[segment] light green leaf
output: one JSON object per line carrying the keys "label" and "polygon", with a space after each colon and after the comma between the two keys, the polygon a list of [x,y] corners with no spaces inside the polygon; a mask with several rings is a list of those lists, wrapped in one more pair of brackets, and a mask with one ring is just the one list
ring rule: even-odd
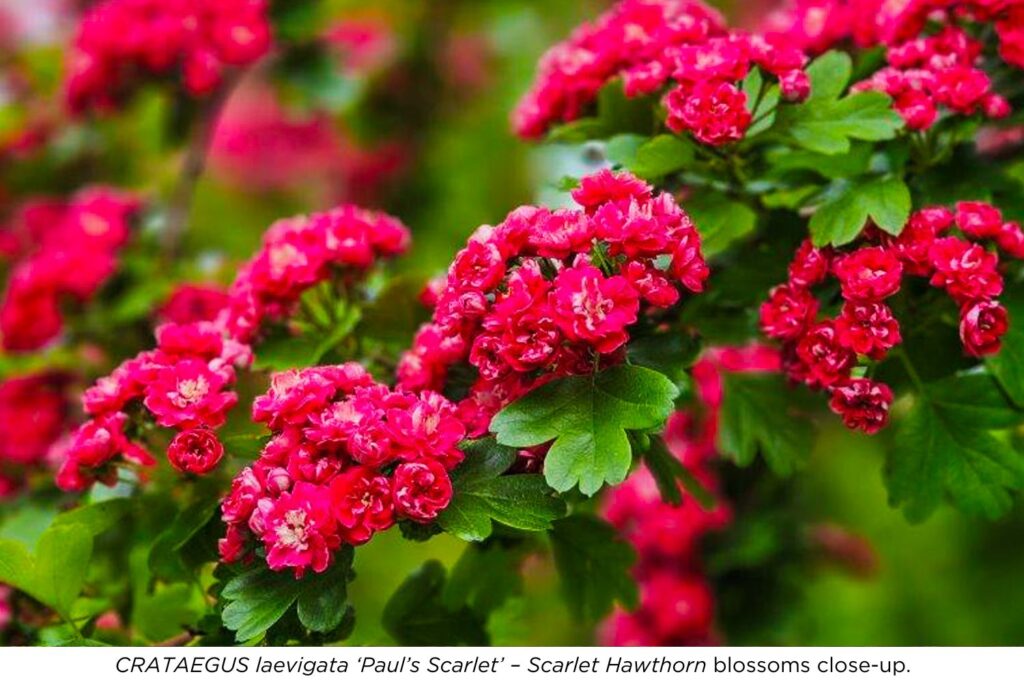
{"label": "light green leaf", "polygon": [[809,226],[813,241],[818,247],[830,244],[841,246],[854,240],[861,232],[869,218],[881,229],[893,235],[899,235],[910,215],[911,201],[909,189],[901,178],[889,177],[861,181],[848,186],[837,196],[820,206],[811,218]]}
{"label": "light green leaf", "polygon": [[556,491],[565,492],[578,485],[582,494],[591,495],[605,483],[615,484],[624,480],[631,463],[631,450],[626,430],[652,430],[660,427],[671,413],[678,388],[667,378],[658,372],[637,366],[619,365],[594,375],[563,378],[547,383],[506,407],[493,418],[490,427],[500,444],[516,447],[529,447],[555,440],[545,458],[544,473],[547,481]]}

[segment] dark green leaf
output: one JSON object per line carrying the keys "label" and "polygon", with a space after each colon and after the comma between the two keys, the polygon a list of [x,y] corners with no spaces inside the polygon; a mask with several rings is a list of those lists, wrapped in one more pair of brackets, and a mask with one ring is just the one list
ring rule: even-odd
{"label": "dark green leaf", "polygon": [[488,639],[482,619],[466,605],[454,610],[447,608],[443,600],[446,581],[446,571],[438,561],[429,561],[414,572],[401,584],[386,604],[382,617],[383,627],[399,645],[424,646],[449,645],[488,645]]}
{"label": "dark green leaf", "polygon": [[680,487],[695,498],[703,508],[712,509],[716,504],[715,498],[683,464],[679,459],[669,452],[662,438],[651,438],[650,447],[643,454],[644,462],[654,478],[663,500],[673,505],[679,505],[684,501]]}
{"label": "dark green leaf", "polygon": [[[909,413],[899,421],[887,465],[887,480],[892,505],[903,505],[907,519],[924,520],[947,496],[956,507],[965,512],[995,518],[1006,512],[1012,504],[1011,492],[1024,487],[1024,455],[989,430],[994,426],[1008,426],[1010,413],[1005,399],[1000,403],[997,389],[988,377],[957,377],[927,385],[923,393],[917,395]],[[1015,422],[1020,423],[1019,413]]]}
{"label": "dark green leaf", "polygon": [[301,590],[301,585],[289,571],[275,572],[261,564],[232,579],[224,586],[221,596],[226,602],[222,615],[224,626],[236,632],[236,640],[242,643],[264,633],[280,619],[296,601]]}
{"label": "dark green leaf", "polygon": [[722,452],[743,467],[751,464],[759,450],[776,474],[788,475],[806,462],[813,444],[813,431],[807,414],[802,408],[801,404],[806,395],[788,385],[781,375],[774,373],[723,373],[723,398],[719,436],[719,445]]}
{"label": "dark green leaf", "polygon": [[353,555],[352,546],[345,546],[337,553],[331,567],[323,573],[310,576],[303,581],[303,587],[298,599],[297,608],[298,617],[303,626],[312,631],[324,633],[334,630],[342,623],[348,609],[347,598],[347,585],[349,580]]}
{"label": "dark green leaf", "polygon": [[492,532],[492,519],[511,528],[534,531],[545,530],[551,528],[551,521],[565,515],[565,503],[556,497],[541,475],[523,474],[503,475],[515,460],[515,450],[497,445],[489,440],[480,440],[466,447],[466,460],[452,475],[452,482],[455,493],[449,505],[436,520],[442,528],[464,540],[477,541],[487,538]]}
{"label": "dark green leaf", "polygon": [[188,567],[183,559],[181,551],[189,542],[213,517],[219,506],[218,497],[199,501],[179,511],[175,518],[167,528],[157,536],[150,551],[148,565],[153,575],[163,580],[186,580],[189,576]]}
{"label": "dark green leaf", "polygon": [[522,592],[522,577],[520,571],[523,555],[521,546],[507,548],[495,543],[485,544],[469,544],[453,568],[442,597],[446,608],[453,610],[465,605],[471,607],[475,613],[483,617],[501,606],[510,598]]}
{"label": "dark green leaf", "polygon": [[753,232],[756,226],[757,214],[746,204],[725,194],[711,190],[707,190],[696,194],[686,202],[686,209],[696,225],[701,236],[702,250],[705,256],[712,257],[726,250],[729,246]]}
{"label": "dark green leaf", "polygon": [[637,586],[630,573],[636,558],[634,550],[617,536],[616,530],[603,520],[590,515],[575,514],[556,522],[550,534],[555,560],[561,579],[562,590],[571,611],[578,619],[597,621],[609,613],[615,601],[627,608],[635,607],[637,600]]}
{"label": "dark green leaf", "polygon": [[1009,313],[1010,326],[1002,341],[1002,348],[997,355],[987,357],[986,362],[987,367],[1017,406],[1024,408],[1024,293],[1015,291],[1004,297],[1002,301]]}
{"label": "dark green leaf", "polygon": [[631,451],[626,430],[651,430],[660,427],[671,413],[679,390],[667,377],[655,371],[637,366],[619,365],[590,376],[567,377],[545,384],[505,408],[495,416],[490,426],[499,443],[515,447],[535,446],[554,440],[545,460],[544,471],[547,482],[557,491],[567,491],[578,485],[582,494],[591,495],[606,482],[613,484],[623,481],[631,464]]}

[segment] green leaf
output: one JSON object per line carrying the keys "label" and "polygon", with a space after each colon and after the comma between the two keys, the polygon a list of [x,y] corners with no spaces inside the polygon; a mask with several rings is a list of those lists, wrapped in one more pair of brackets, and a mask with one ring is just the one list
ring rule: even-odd
{"label": "green leaf", "polygon": [[1009,313],[1010,326],[1002,341],[1002,348],[998,354],[986,358],[986,365],[1015,404],[1024,409],[1024,292],[1014,291],[1009,293],[1002,300]]}
{"label": "green leaf", "polygon": [[719,435],[720,451],[742,466],[750,465],[759,450],[773,471],[780,475],[788,475],[805,463],[813,445],[813,431],[807,415],[802,409],[801,401],[806,395],[788,386],[781,375],[774,373],[723,373],[723,397]]}
{"label": "green leaf", "polygon": [[747,129],[745,138],[749,139],[772,127],[776,118],[775,110],[780,100],[780,89],[776,83],[765,88],[763,76],[759,68],[753,68],[743,82],[742,89],[747,98],[747,106],[753,108],[750,110],[752,125]]}
{"label": "green leaf", "polygon": [[608,614],[616,601],[628,608],[634,608],[637,602],[637,587],[630,573],[636,558],[633,548],[618,537],[617,532],[606,522],[591,515],[575,514],[554,523],[554,528],[549,534],[552,544],[556,566],[560,575],[562,591],[572,614],[578,619],[596,622]]}
{"label": "green leaf", "polygon": [[423,646],[448,645],[487,645],[489,641],[482,619],[466,605],[453,610],[446,607],[443,598],[447,576],[444,568],[438,561],[429,561],[420,567],[404,581],[390,598],[383,611],[382,622],[387,633],[400,645]]}
{"label": "green leaf", "polygon": [[712,257],[726,250],[730,245],[752,233],[756,227],[757,213],[746,204],[721,192],[707,190],[696,194],[686,202],[685,209],[696,225],[701,236],[701,246],[705,257]]}
{"label": "green leaf", "polygon": [[220,596],[227,602],[221,615],[225,627],[236,632],[236,642],[244,642],[264,633],[280,619],[296,601],[301,590],[301,585],[290,571],[274,572],[264,565],[259,565],[228,581]]}
{"label": "green leaf", "polygon": [[97,536],[112,527],[124,517],[131,510],[131,501],[125,498],[116,498],[93,504],[83,505],[60,514],[54,519],[53,525],[79,525],[85,528],[87,532],[93,536]]}
{"label": "green leaf", "polygon": [[495,543],[486,544],[469,544],[452,570],[442,596],[443,603],[451,611],[467,605],[477,614],[484,617],[500,607],[510,598],[521,593],[523,581],[519,568],[523,560],[523,546],[505,547]]}
{"label": "green leaf", "polygon": [[179,511],[175,518],[168,527],[157,536],[149,553],[148,566],[153,575],[164,580],[176,580],[183,581],[189,578],[190,574],[181,552],[189,542],[213,517],[219,506],[219,498],[210,498],[193,504]]}
{"label": "green leaf", "polygon": [[899,421],[887,463],[887,479],[891,504],[904,506],[904,515],[913,522],[925,519],[946,498],[964,512],[993,519],[1007,512],[1012,504],[1011,492],[1024,487],[1024,456],[990,431],[994,427],[1005,427],[1021,423],[1021,413],[1012,412],[990,378],[983,376],[956,377],[926,385],[923,392],[916,396],[909,413]]}
{"label": "green leaf", "polygon": [[858,182],[848,186],[836,197],[819,207],[811,218],[809,226],[814,243],[818,246],[830,244],[840,246],[853,241],[861,232],[869,218],[881,229],[893,235],[899,235],[910,215],[911,201],[909,189],[901,178],[889,177]]}
{"label": "green leaf", "polygon": [[549,530],[552,521],[566,514],[565,502],[556,497],[541,475],[529,474],[503,475],[515,460],[515,450],[499,446],[490,440],[479,440],[465,447],[466,459],[452,474],[452,483],[455,493],[449,505],[438,517],[437,522],[443,529],[464,540],[481,541],[492,534],[492,520],[512,528],[531,531]]}
{"label": "green leaf", "polygon": [[256,350],[253,366],[255,370],[264,370],[279,371],[315,365],[315,356],[317,343],[303,336],[296,336],[285,333],[281,333],[269,337],[263,340]]}
{"label": "green leaf", "polygon": [[137,598],[133,605],[132,623],[150,642],[159,642],[181,633],[184,629],[194,627],[203,615],[205,606],[201,593],[194,584],[180,582],[167,585],[159,585],[151,595],[143,595]]}
{"label": "green leaf", "polygon": [[797,170],[810,171],[829,179],[839,179],[860,176],[869,170],[873,149],[869,143],[854,143],[848,154],[829,155],[803,150],[795,150],[787,148],[780,148],[767,152],[766,157],[775,173]]}
{"label": "green leaf", "polygon": [[829,51],[816,59],[808,66],[806,71],[811,85],[811,91],[808,101],[812,102],[837,100],[843,93],[851,78],[852,70],[852,60],[848,54],[838,51]]}
{"label": "green leaf", "polygon": [[679,390],[667,377],[655,371],[637,366],[619,365],[593,375],[562,378],[539,387],[505,408],[493,418],[490,428],[500,444],[516,447],[529,447],[555,440],[545,458],[544,476],[555,491],[565,492],[578,485],[582,494],[592,495],[605,483],[615,484],[624,480],[631,463],[631,450],[626,430],[651,430],[659,428],[671,413]]}
{"label": "green leaf", "polygon": [[333,564],[323,574],[314,574],[303,581],[304,585],[298,599],[297,611],[300,622],[311,631],[324,633],[332,631],[342,623],[348,609],[347,596],[347,585],[350,578],[353,555],[353,547],[345,545],[336,555]]}
{"label": "green leaf", "polygon": [[671,135],[665,134],[649,139],[633,134],[622,134],[611,138],[606,147],[606,154],[609,160],[625,168],[640,177],[650,180],[655,180],[685,168],[693,162],[695,154],[694,145],[688,140]]}
{"label": "green leaf", "polygon": [[807,68],[811,84],[811,94],[807,101],[800,105],[786,108],[780,117],[792,141],[806,149],[828,155],[849,153],[851,140],[877,141],[892,139],[903,126],[902,118],[893,110],[889,96],[876,92],[859,92],[839,100],[850,79],[852,69],[849,56],[838,52],[830,52],[817,59]]}
{"label": "green leaf", "polygon": [[683,464],[679,459],[669,452],[662,437],[651,438],[651,445],[643,455],[644,462],[655,480],[662,498],[666,502],[673,505],[682,505],[683,497],[680,487],[695,498],[701,506],[707,509],[713,509],[716,504],[715,498]]}

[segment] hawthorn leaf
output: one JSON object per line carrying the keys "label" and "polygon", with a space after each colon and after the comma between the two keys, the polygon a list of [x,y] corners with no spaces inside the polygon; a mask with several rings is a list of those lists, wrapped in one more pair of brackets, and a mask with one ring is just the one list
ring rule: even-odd
{"label": "hawthorn leaf", "polygon": [[881,229],[893,235],[899,235],[910,215],[911,199],[909,189],[903,180],[897,177],[887,177],[858,182],[846,187],[835,197],[820,206],[811,218],[809,226],[813,242],[816,246],[833,245],[840,246],[851,242],[860,234],[869,218]]}
{"label": "hawthorn leaf", "polygon": [[1002,347],[998,354],[986,357],[986,366],[1009,396],[1018,407],[1024,408],[1024,292],[1013,291],[1003,298],[1002,302],[1009,314],[1010,325],[1002,340]]}
{"label": "hawthorn leaf", "polygon": [[813,61],[806,70],[811,86],[811,90],[807,102],[811,103],[833,101],[837,100],[843,93],[851,78],[852,72],[852,61],[849,55],[844,52],[832,50],[822,55]]}
{"label": "hawthorn leaf", "polygon": [[54,526],[75,524],[84,527],[88,533],[94,536],[101,534],[113,526],[130,511],[131,503],[127,498],[114,498],[104,501],[80,506],[59,514],[55,517],[53,522]]}
{"label": "hawthorn leaf", "polygon": [[179,511],[168,527],[158,535],[154,541],[148,557],[148,566],[153,575],[164,580],[186,581],[189,577],[188,568],[182,555],[182,551],[192,538],[212,519],[220,504],[219,498],[212,497],[205,500],[201,500]]}
{"label": "hawthorn leaf", "polygon": [[741,466],[750,465],[759,451],[774,472],[786,477],[806,462],[813,445],[813,431],[808,417],[801,404],[806,395],[788,386],[781,375],[774,373],[727,373],[723,374],[723,396],[719,434],[720,451]]}
{"label": "hawthorn leaf", "polygon": [[749,139],[772,127],[776,118],[776,111],[780,98],[780,90],[777,84],[766,85],[760,68],[753,68],[743,82],[742,89],[747,99],[747,105],[750,110],[752,123],[747,130],[745,139]]}
{"label": "hawthorn leaf", "polygon": [[730,246],[753,232],[756,227],[757,215],[751,207],[744,203],[723,193],[709,190],[694,195],[686,204],[686,210],[694,222],[701,237],[701,246],[705,257],[712,257],[724,251]]}
{"label": "hawthorn leaf", "polygon": [[483,619],[465,604],[453,610],[446,606],[443,598],[447,580],[446,571],[439,561],[430,560],[416,570],[398,587],[385,606],[382,617],[382,624],[389,635],[400,645],[423,646],[452,645],[468,645],[481,646],[489,643]]}
{"label": "hawthorn leaf", "polygon": [[493,418],[490,427],[500,444],[519,448],[539,445],[554,440],[544,462],[544,475],[548,484],[557,491],[564,492],[578,486],[581,492],[589,496],[599,490],[604,483],[615,484],[624,480],[630,467],[632,454],[626,430],[651,430],[660,427],[671,413],[679,390],[667,377],[653,370],[637,366],[619,365],[593,375],[562,378],[543,385],[506,407]]}
{"label": "hawthorn leaf", "polygon": [[565,502],[556,497],[541,475],[533,474],[504,475],[515,459],[515,450],[498,445],[491,440],[480,440],[464,446],[466,458],[452,474],[453,497],[447,508],[438,517],[437,522],[446,531],[466,541],[480,541],[490,536],[493,529],[492,520],[512,528],[531,531],[550,530],[552,521],[566,514]]}
{"label": "hawthorn leaf", "polygon": [[225,627],[236,632],[236,642],[244,642],[264,633],[281,619],[298,598],[302,587],[290,571],[276,572],[261,564],[231,579],[223,588],[221,596],[226,602],[222,614],[222,620]]}
{"label": "hawthorn leaf", "polygon": [[958,376],[929,384],[916,396],[908,414],[899,420],[887,462],[886,475],[891,505],[903,506],[905,516],[912,521],[924,520],[945,499],[966,513],[995,519],[1009,510],[1013,500],[1011,493],[1024,487],[1024,454],[1019,453],[1005,440],[998,437],[990,430],[1019,424],[1024,416],[1010,408],[991,379],[983,376]]}
{"label": "hawthorn leaf", "polygon": [[644,463],[654,478],[662,498],[667,503],[678,506],[683,502],[682,490],[692,495],[703,508],[712,509],[716,504],[715,498],[686,467],[681,461],[668,450],[662,438],[651,438],[651,445],[643,455]]}
{"label": "hawthorn leaf", "polygon": [[607,615],[616,601],[630,609],[636,606],[638,596],[636,584],[630,573],[637,556],[633,548],[619,537],[614,527],[593,515],[575,514],[555,522],[553,530],[549,532],[556,566],[560,575],[562,591],[571,612],[578,620],[597,621]]}
{"label": "hawthorn leaf", "polygon": [[450,611],[466,605],[483,618],[500,607],[510,598],[522,592],[523,581],[520,569],[524,554],[522,545],[506,547],[496,543],[483,544],[473,543],[468,545],[452,569],[442,595],[442,601]]}
{"label": "hawthorn leaf", "polygon": [[336,629],[342,622],[349,607],[347,600],[347,585],[350,577],[353,554],[352,546],[345,545],[336,554],[332,565],[325,572],[318,574],[314,573],[304,578],[302,589],[297,602],[297,613],[301,624],[311,631],[325,633]]}

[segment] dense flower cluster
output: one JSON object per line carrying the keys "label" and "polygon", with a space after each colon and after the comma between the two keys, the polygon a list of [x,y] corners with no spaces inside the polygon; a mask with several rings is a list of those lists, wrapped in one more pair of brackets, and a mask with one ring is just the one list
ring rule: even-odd
{"label": "dense flower cluster", "polygon": [[8,379],[0,383],[0,499],[17,491],[29,471],[48,463],[48,454],[67,424],[69,408],[65,392],[67,378],[59,374],[43,373]]}
{"label": "dense flower cluster", "polygon": [[468,373],[449,371],[467,361],[474,379],[459,409],[473,436],[485,432],[491,417],[503,406],[552,377],[588,372],[621,361],[630,327],[641,318],[676,304],[681,290],[700,293],[708,273],[694,225],[669,194],[652,195],[651,187],[631,175],[604,170],[583,179],[571,195],[581,208],[551,210],[527,205],[514,211],[497,227],[481,226],[454,259],[446,279],[432,295],[436,298],[432,320],[418,331],[410,351],[403,356],[398,369],[399,384],[409,390],[443,390],[447,380],[457,380]]}
{"label": "dense flower cluster", "polygon": [[[854,247],[842,251],[830,248],[818,249],[805,241],[790,264],[788,282],[774,288],[760,310],[761,328],[767,336],[782,341],[785,370],[792,379],[831,393],[830,408],[842,417],[848,427],[873,433],[885,426],[893,396],[887,385],[855,374],[860,358],[879,361],[902,340],[899,324],[885,300],[900,290],[905,276],[928,278],[930,285],[943,289],[960,309],[960,335],[965,352],[975,357],[996,353],[1009,324],[1006,309],[995,300],[1003,290],[1003,279],[998,270],[998,252],[984,248],[983,241],[993,242],[1006,256],[1024,258],[1024,233],[1016,222],[1005,221],[999,209],[981,202],[959,202],[953,210],[936,206],[915,212],[897,238],[870,227]],[[831,275],[838,281],[843,302],[841,312],[836,317],[818,319],[819,301],[810,290]]]}
{"label": "dense flower cluster", "polygon": [[[614,646],[668,646],[713,644],[716,639],[713,630],[714,602],[711,588],[702,572],[699,543],[702,537],[729,524],[731,512],[726,502],[720,499],[710,511],[686,494],[682,505],[675,507],[662,501],[653,477],[645,469],[634,472],[626,482],[612,490],[605,504],[604,515],[636,549],[639,558],[634,573],[640,586],[640,608],[633,613],[618,611],[602,626],[602,644]],[[669,448],[706,488],[715,492],[717,484],[712,465],[715,458],[719,411],[722,399],[721,371],[778,371],[779,359],[777,352],[762,346],[749,347],[713,349],[694,365],[693,372],[700,412],[680,412],[673,416],[666,427],[665,440]]]}
{"label": "dense flower cluster", "polygon": [[2,234],[0,251],[13,261],[3,300],[0,304],[0,331],[3,348],[10,351],[26,351],[40,348],[60,334],[63,327],[61,304],[64,299],[83,302],[91,298],[116,269],[118,251],[129,238],[131,220],[140,203],[132,196],[103,186],[81,190],[67,201],[36,200],[25,203]]}
{"label": "dense flower cluster", "polygon": [[251,555],[252,542],[262,543],[267,563],[272,570],[292,569],[298,578],[309,568],[320,573],[329,566],[333,552],[343,544],[358,545],[402,519],[429,524],[451,501],[452,487],[448,472],[464,458],[457,446],[466,433],[453,404],[434,392],[413,393],[393,390],[377,382],[358,363],[276,372],[268,392],[253,402],[253,420],[266,424],[274,433],[257,461],[237,474],[230,493],[222,503],[222,517],[228,529],[219,546],[222,559],[228,563]]}
{"label": "dense flower cluster", "polygon": [[101,0],[84,15],[74,38],[65,86],[68,105],[75,112],[92,107],[109,108],[116,104],[120,96],[136,85],[135,79],[141,74],[179,76],[186,91],[195,97],[208,94],[219,85],[227,68],[249,65],[268,52],[271,40],[266,0],[122,0]]}
{"label": "dense flower cluster", "polygon": [[[264,325],[290,316],[305,290],[327,280],[356,280],[379,259],[396,255],[405,249],[410,238],[407,229],[393,217],[344,205],[330,211],[278,221],[267,230],[261,250],[242,268],[226,294],[192,289],[177,292],[173,318],[156,329],[157,346],[126,361],[83,394],[83,408],[93,418],[78,429],[71,440],[56,481],[65,490],[83,490],[94,480],[108,481],[116,476],[116,456],[141,465],[153,464],[151,456],[128,434],[149,420],[178,432],[168,448],[169,461],[179,470],[194,474],[204,474],[214,467],[225,452],[214,431],[225,422],[227,412],[238,402],[233,387],[237,367],[245,367],[252,361],[252,347]],[[128,419],[141,412],[140,419]]]}
{"label": "dense flower cluster", "polygon": [[990,63],[983,66],[987,46],[980,37],[989,29],[994,36],[993,52],[1008,64],[1024,69],[1024,2],[1016,0],[916,0],[909,2],[884,2],[880,0],[794,0],[781,10],[769,16],[764,27],[767,34],[814,52],[820,52],[851,38],[860,46],[879,45],[886,47],[887,66],[855,86],[855,90],[877,90],[892,96],[896,110],[913,130],[929,129],[938,118],[941,108],[962,115],[981,114],[989,118],[1002,118],[1010,113],[1009,102],[993,90],[993,68]]}
{"label": "dense flower cluster", "polygon": [[808,97],[810,85],[803,68],[807,59],[800,51],[762,37],[729,30],[718,13],[698,0],[623,0],[591,25],[579,26],[568,40],[550,49],[542,59],[538,80],[516,109],[513,126],[521,137],[540,137],[552,124],[578,119],[603,86],[613,79],[621,76],[627,97],[648,95],[665,90],[666,126],[675,132],[689,131],[696,139],[715,147],[742,139],[751,122],[754,105],[737,85],[755,65],[778,78],[783,97],[794,102]]}

